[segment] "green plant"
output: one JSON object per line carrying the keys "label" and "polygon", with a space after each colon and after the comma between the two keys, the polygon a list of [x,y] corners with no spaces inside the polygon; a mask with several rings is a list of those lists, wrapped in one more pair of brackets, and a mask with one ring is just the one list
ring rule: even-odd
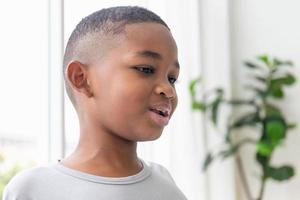
{"label": "green plant", "polygon": [[[245,112],[237,116],[232,115],[227,122],[227,129],[224,135],[224,144],[225,148],[216,152],[209,152],[206,157],[203,167],[205,171],[214,159],[225,159],[234,156],[237,165],[237,169],[240,175],[248,200],[262,200],[265,189],[266,181],[270,179],[278,181],[282,181],[290,179],[295,173],[294,168],[288,165],[278,166],[273,166],[271,161],[274,154],[275,150],[279,148],[286,138],[289,130],[296,127],[296,124],[288,123],[281,110],[276,104],[280,100],[284,99],[284,87],[293,85],[296,81],[296,79],[289,68],[294,65],[289,61],[284,61],[277,58],[271,58],[267,55],[257,56],[257,62],[249,61],[244,63],[250,72],[251,76],[249,83],[245,88],[250,91],[252,95],[247,99],[226,99],[224,89],[218,88],[208,93],[204,93],[201,100],[197,100],[198,94],[197,86],[201,82],[200,78],[191,81],[189,87],[192,100],[192,109],[196,111],[207,113],[214,125],[218,124],[219,111],[222,104],[230,106],[233,111],[241,110]],[[255,155],[256,160],[259,165],[261,170],[260,181],[261,184],[259,193],[256,198],[253,197],[246,179],[245,173],[242,161],[239,154],[240,149],[246,144],[255,145],[256,150]],[[242,134],[241,129],[247,127],[259,133],[255,138],[247,136],[239,137],[234,134]]]}

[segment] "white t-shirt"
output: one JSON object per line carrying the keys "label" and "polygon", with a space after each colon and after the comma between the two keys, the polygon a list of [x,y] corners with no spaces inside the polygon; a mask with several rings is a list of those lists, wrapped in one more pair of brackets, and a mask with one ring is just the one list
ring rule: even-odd
{"label": "white t-shirt", "polygon": [[186,198],[175,184],[168,171],[160,165],[153,163],[147,163],[143,161],[143,169],[139,173],[132,176],[116,178],[104,177],[93,175],[66,167],[59,163],[51,164],[45,166],[41,166],[26,170],[20,173],[13,178],[5,188],[4,193],[3,200],[186,200]]}

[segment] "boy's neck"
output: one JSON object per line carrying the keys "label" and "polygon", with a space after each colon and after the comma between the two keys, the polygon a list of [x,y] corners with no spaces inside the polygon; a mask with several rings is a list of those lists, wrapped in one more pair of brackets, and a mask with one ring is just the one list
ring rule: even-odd
{"label": "boy's neck", "polygon": [[86,134],[81,134],[80,141],[75,151],[61,162],[64,166],[84,172],[89,173],[95,175],[109,177],[123,177],[133,175],[137,173],[142,170],[142,164],[138,158],[136,151],[137,143],[132,141],[125,141],[108,138],[91,138]]}

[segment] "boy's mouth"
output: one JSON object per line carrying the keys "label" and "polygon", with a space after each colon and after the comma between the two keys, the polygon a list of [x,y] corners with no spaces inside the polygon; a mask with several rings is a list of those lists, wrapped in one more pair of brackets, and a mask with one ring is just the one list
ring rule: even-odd
{"label": "boy's mouth", "polygon": [[166,111],[159,110],[150,108],[150,111],[154,112],[164,117],[168,117],[169,115],[170,114]]}
{"label": "boy's mouth", "polygon": [[165,104],[165,103],[163,104],[158,104],[154,106],[152,106],[148,109],[151,111],[151,118],[160,126],[166,126],[168,123],[170,118],[171,110],[171,105],[169,104]]}
{"label": "boy's mouth", "polygon": [[166,103],[161,103],[163,104],[158,104],[150,107],[149,110],[158,114],[164,117],[169,117],[171,113],[171,109],[172,109],[170,104]]}

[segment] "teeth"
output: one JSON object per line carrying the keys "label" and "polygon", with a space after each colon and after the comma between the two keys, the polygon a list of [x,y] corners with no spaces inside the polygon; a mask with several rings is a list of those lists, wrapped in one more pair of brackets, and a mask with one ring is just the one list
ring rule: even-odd
{"label": "teeth", "polygon": [[159,115],[160,114],[164,116],[166,116],[166,113],[162,112],[164,111],[159,111]]}
{"label": "teeth", "polygon": [[153,111],[154,111],[159,114],[164,116],[168,116],[169,114],[169,112],[167,111],[155,109],[150,109]]}
{"label": "teeth", "polygon": [[165,117],[168,117],[170,115],[171,111],[172,108],[170,104],[164,103],[160,104],[157,104],[151,107],[150,106],[150,110],[156,113]]}

